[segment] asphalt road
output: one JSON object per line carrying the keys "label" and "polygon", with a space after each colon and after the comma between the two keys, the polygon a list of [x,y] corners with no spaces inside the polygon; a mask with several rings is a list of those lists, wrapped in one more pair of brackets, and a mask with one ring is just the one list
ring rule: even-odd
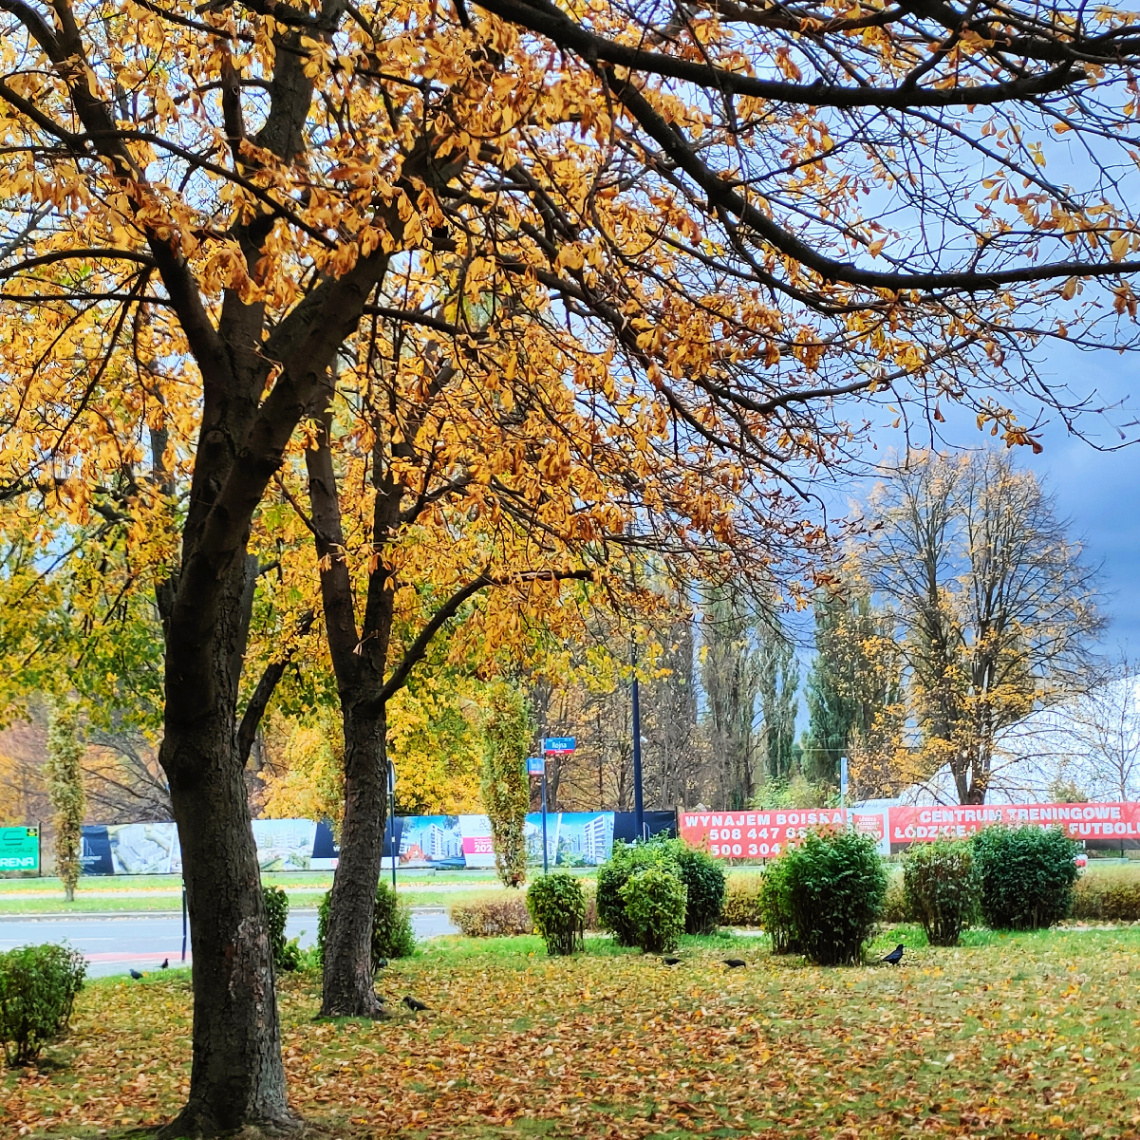
{"label": "asphalt road", "polygon": [[[124,974],[131,968],[145,971],[157,968],[163,959],[168,957],[172,967],[181,964],[182,920],[180,915],[157,914],[116,917],[107,914],[36,917],[27,915],[0,917],[0,952],[24,945],[51,942],[65,942],[84,953],[88,959],[88,977]],[[413,928],[418,940],[456,932],[445,912],[412,911]],[[314,945],[316,937],[317,913],[315,909],[291,911],[286,926],[286,938],[299,937],[302,948]],[[192,949],[187,946],[187,964]]]}

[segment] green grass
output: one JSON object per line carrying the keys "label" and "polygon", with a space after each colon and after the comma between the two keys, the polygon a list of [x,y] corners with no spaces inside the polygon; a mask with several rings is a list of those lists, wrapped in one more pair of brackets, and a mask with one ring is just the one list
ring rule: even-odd
{"label": "green grass", "polygon": [[[81,878],[74,903],[64,902],[62,883],[55,877],[0,880],[0,915],[63,913],[94,913],[177,911],[181,905],[181,880],[176,876],[93,876]],[[463,872],[439,874],[431,871],[400,870],[397,881],[399,895],[410,907],[447,906],[455,902],[501,890],[493,872]],[[269,872],[262,875],[263,884],[286,888],[293,909],[315,907],[322,893],[332,886],[332,872],[287,873]],[[385,876],[382,881],[390,884],[390,877]]]}
{"label": "green grass", "polygon": [[[15,898],[0,896],[0,915],[73,914],[106,914],[140,912],[179,912],[182,898],[179,893],[166,895],[142,895],[117,898],[94,898],[79,894],[73,903],[66,903],[61,894],[38,898]],[[444,894],[420,890],[399,890],[401,900],[410,907],[446,907],[458,901],[487,895],[489,890],[484,886],[468,891]],[[316,908],[323,892],[300,892],[288,891],[291,910]]]}
{"label": "green grass", "polygon": [[[294,1107],[327,1139],[364,1140],[382,1136],[498,1140],[518,1136],[613,1138],[745,1137],[838,1140],[927,1136],[1072,1140],[1140,1134],[1140,1038],[1135,978],[1140,970],[1140,930],[1013,934],[972,933],[958,949],[927,948],[917,930],[906,928],[904,965],[822,970],[794,958],[771,958],[761,938],[684,939],[676,968],[596,937],[587,940],[587,953],[568,959],[549,959],[537,938],[437,940],[378,975],[378,986],[396,1015],[390,1023],[314,1022],[320,979],[310,974],[282,978],[280,996],[285,1060]],[[185,1094],[189,1070],[189,978],[172,970],[133,984],[117,980],[96,981],[79,997],[72,1036],[51,1049],[39,1072],[0,1074],[0,1135],[78,1138],[135,1135],[175,1113]],[[408,992],[428,1002],[432,1011],[415,1018],[397,1003]],[[871,947],[874,958],[899,940],[893,930]],[[748,969],[727,971],[720,961],[728,955],[747,959]]]}

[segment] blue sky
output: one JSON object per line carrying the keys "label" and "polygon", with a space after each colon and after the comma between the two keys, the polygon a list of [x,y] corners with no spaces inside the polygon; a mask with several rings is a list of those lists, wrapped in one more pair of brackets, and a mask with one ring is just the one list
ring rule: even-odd
{"label": "blue sky", "polygon": [[[1119,425],[1134,439],[1138,432],[1134,422],[1140,418],[1140,361],[1130,355],[1103,352],[1092,354],[1067,351],[1061,346],[1039,364],[1043,379],[1067,385],[1074,394],[1095,394],[1096,404],[1114,406],[1104,415],[1086,414],[1078,424],[1088,440],[1070,434],[1055,415],[1039,435],[1045,450],[1038,456],[1025,446],[1016,450],[1017,460],[1042,478],[1055,496],[1059,514],[1070,521],[1070,534],[1084,542],[1090,562],[1103,564],[1104,610],[1110,621],[1103,638],[1105,650],[1112,653],[1119,647],[1140,658],[1140,443],[1110,451],[1097,449],[1120,444],[1120,437],[1113,425]],[[977,432],[973,416],[949,414],[946,438],[955,445],[969,447],[993,445],[988,432]],[[874,433],[881,448],[901,450],[906,444],[902,432],[885,424]],[[1040,410],[1028,402],[1020,409],[1023,421],[1031,423]],[[849,485],[848,495],[864,495],[872,483]]]}
{"label": "blue sky", "polygon": [[[1051,424],[1043,436],[1044,452],[1038,456],[1027,453],[1020,457],[1023,464],[1045,478],[1056,497],[1060,513],[1071,520],[1071,532],[1082,539],[1093,562],[1103,562],[1105,609],[1111,621],[1104,638],[1107,647],[1121,646],[1140,657],[1140,444],[1113,451],[1099,451],[1091,444],[1067,434],[1062,425]],[[1075,373],[1073,388],[1092,388],[1122,406],[1110,415],[1123,426],[1136,419],[1140,403],[1140,363],[1132,357],[1102,352],[1094,356],[1081,356],[1072,361]],[[1090,434],[1095,434],[1102,446],[1119,440],[1106,424],[1098,427],[1090,416],[1086,425]],[[1070,361],[1053,358],[1054,374]]]}

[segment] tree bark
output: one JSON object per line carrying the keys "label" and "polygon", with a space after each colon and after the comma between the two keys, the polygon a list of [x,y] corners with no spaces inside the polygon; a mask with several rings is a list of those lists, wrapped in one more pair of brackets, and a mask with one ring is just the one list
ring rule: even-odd
{"label": "tree bark", "polygon": [[256,573],[255,559],[235,558],[222,587],[206,637],[211,668],[200,670],[201,660],[187,659],[185,640],[168,639],[166,674],[167,715],[160,759],[169,780],[172,807],[178,830],[193,943],[192,973],[194,998],[191,1087],[188,1101],[178,1116],[160,1132],[161,1137],[210,1137],[250,1125],[278,1133],[296,1124],[288,1109],[275,992],[275,977],[237,729],[238,684],[248,625],[248,576]]}
{"label": "tree bark", "polygon": [[340,858],[334,879],[323,960],[323,985],[322,1016],[387,1017],[387,1012],[375,991],[371,963],[372,929],[387,812],[386,785],[385,719],[346,711],[343,719],[345,734],[345,810],[341,831]]}
{"label": "tree bark", "polygon": [[164,1137],[213,1136],[248,1125],[286,1131],[294,1122],[287,1107],[286,1080],[281,1056],[273,961],[267,933],[256,850],[253,838],[242,766],[237,762],[232,717],[225,723],[211,716],[195,731],[167,732],[163,750],[176,757],[182,776],[172,781],[171,796],[179,834],[193,942],[194,1023],[190,1098],[179,1115],[159,1134]]}

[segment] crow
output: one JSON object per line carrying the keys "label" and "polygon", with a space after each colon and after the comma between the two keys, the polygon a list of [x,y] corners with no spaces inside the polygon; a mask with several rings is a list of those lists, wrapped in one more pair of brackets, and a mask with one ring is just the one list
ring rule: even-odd
{"label": "crow", "polygon": [[132,968],[129,972],[131,978],[135,980],[140,980],[144,975],[136,970]]}
{"label": "crow", "polygon": [[385,969],[389,964],[387,958],[379,958],[375,964],[374,971]]}
{"label": "crow", "polygon": [[731,969],[738,968],[746,966],[746,961],[739,959],[732,958],[724,960],[724,964]]}
{"label": "crow", "polygon": [[880,962],[888,963],[892,965],[899,965],[902,959],[904,951],[904,944],[898,944],[896,948],[882,958]]}
{"label": "crow", "polygon": [[160,969],[166,970],[169,966],[169,958],[167,957],[162,961]]}
{"label": "crow", "polygon": [[673,966],[680,963],[682,960],[676,957],[662,957],[659,961],[668,966]]}
{"label": "crow", "polygon": [[422,1002],[410,996],[405,996],[402,1001],[411,1011],[416,1012],[427,1011],[429,1007]]}

